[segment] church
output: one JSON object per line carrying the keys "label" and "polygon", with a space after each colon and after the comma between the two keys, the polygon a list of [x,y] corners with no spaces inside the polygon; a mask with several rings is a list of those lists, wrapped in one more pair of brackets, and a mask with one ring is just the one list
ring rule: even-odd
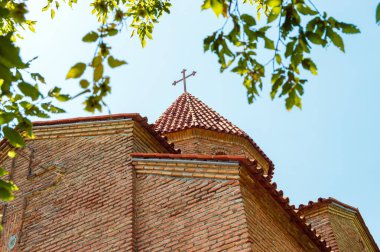
{"label": "church", "polygon": [[20,188],[14,201],[1,204],[2,224],[0,251],[198,251],[277,251],[380,251],[358,209],[332,198],[320,199],[298,206],[291,205],[273,180],[274,164],[250,136],[185,90],[153,125],[139,114],[117,114],[34,122],[35,139],[27,139],[26,147],[16,150],[17,156],[11,160],[6,154],[11,148],[5,140],[1,142],[1,163],[9,173],[3,179],[12,180]]}

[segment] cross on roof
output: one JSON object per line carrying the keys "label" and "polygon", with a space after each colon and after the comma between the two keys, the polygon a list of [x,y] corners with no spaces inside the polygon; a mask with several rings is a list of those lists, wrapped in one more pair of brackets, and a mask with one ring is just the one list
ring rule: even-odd
{"label": "cross on roof", "polygon": [[190,74],[186,76],[186,69],[183,69],[181,72],[183,76],[183,78],[179,80],[175,81],[174,81],[172,85],[174,86],[178,83],[182,81],[183,81],[184,85],[184,92],[187,93],[186,84],[186,79],[192,76],[195,76],[196,72],[197,71],[194,71]]}

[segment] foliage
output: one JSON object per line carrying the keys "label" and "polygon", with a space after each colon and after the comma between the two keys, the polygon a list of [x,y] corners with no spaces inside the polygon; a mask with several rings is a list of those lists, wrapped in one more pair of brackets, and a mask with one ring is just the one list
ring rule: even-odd
{"label": "foliage", "polygon": [[[60,87],[51,87],[47,85],[41,73],[32,73],[28,70],[34,59],[24,61],[20,56],[20,49],[15,41],[22,38],[19,31],[26,28],[34,32],[35,21],[25,19],[28,1],[2,0],[0,4],[0,118],[1,134],[13,148],[7,155],[14,157],[17,153],[17,149],[25,146],[25,138],[33,138],[31,117],[48,118],[51,113],[61,113],[65,111],[53,104],[57,101],[63,102],[79,97],[84,97],[84,108],[88,111],[102,110],[104,99],[111,91],[110,77],[105,74],[108,69],[126,65],[127,62],[112,55],[112,48],[108,38],[118,35],[123,28],[129,27],[132,37],[138,37],[143,48],[152,36],[154,27],[162,16],[170,13],[171,3],[167,0],[95,0],[91,2],[92,13],[100,23],[98,29],[85,34],[81,41],[95,47],[93,58],[73,64],[66,75],[66,79],[77,79],[82,91],[77,94],[63,94]],[[263,87],[263,79],[266,73],[271,73],[271,97],[285,97],[286,108],[301,107],[301,99],[306,81],[304,71],[317,75],[317,66],[310,56],[313,47],[325,47],[332,44],[344,52],[345,48],[341,35],[359,33],[359,29],[354,25],[339,21],[323,12],[319,12],[310,0],[245,0],[239,4],[248,8],[257,7],[253,13],[240,13],[238,0],[204,0],[201,9],[206,10],[211,9],[217,17],[225,18],[225,25],[204,40],[204,50],[214,53],[217,57],[222,72],[228,69],[243,77],[243,83],[246,88],[249,103],[254,102]],[[41,10],[50,13],[51,18],[54,18],[62,3],[74,8],[77,0],[47,0],[46,6]],[[4,201],[11,200],[17,187],[7,180],[0,180],[0,199]],[[259,62],[258,54],[263,48],[272,51],[273,55],[268,62]],[[377,7],[376,21],[380,22],[380,7]],[[87,79],[83,77],[87,70],[91,74],[91,78]],[[0,167],[0,176],[6,176],[7,172]],[[268,34],[276,34],[274,39]],[[46,92],[42,91],[51,88]]]}
{"label": "foliage", "polygon": [[[325,13],[320,13],[311,2],[307,3],[303,0],[288,0],[246,1],[247,4],[258,6],[258,15],[262,9],[265,15],[266,21],[261,27],[254,16],[240,13],[237,0],[220,2],[205,0],[202,8],[207,9],[211,8],[218,17],[221,13],[226,17],[227,21],[232,23],[231,29],[227,29],[225,25],[204,40],[204,50],[213,52],[218,58],[221,72],[230,69],[244,78],[243,83],[247,90],[248,103],[253,103],[260,93],[263,86],[263,79],[268,69],[267,65],[272,64],[271,82],[272,86],[270,94],[271,98],[280,97],[286,97],[285,102],[286,107],[289,111],[295,106],[302,108],[301,97],[304,92],[304,86],[307,81],[301,71],[309,71],[312,75],[317,75],[317,67],[310,55],[313,47],[326,47],[330,44],[336,45],[343,53],[345,49],[341,33],[351,34],[360,33],[359,29],[354,25],[338,21]],[[273,50],[273,57],[266,62],[259,62],[257,56],[262,46],[268,50]],[[270,30],[276,29],[277,37],[272,38],[268,35]],[[220,12],[221,7],[216,7],[222,3],[224,12]]]}
{"label": "foliage", "polygon": [[[25,146],[24,138],[33,138],[32,128],[32,124],[29,118],[34,117],[47,118],[52,113],[62,113],[65,111],[57,107],[53,104],[54,100],[62,101],[62,97],[71,97],[60,93],[60,88],[55,87],[50,91],[45,93],[41,91],[46,85],[44,77],[39,73],[31,73],[29,70],[30,65],[34,59],[24,62],[20,56],[20,50],[15,43],[15,40],[22,38],[17,30],[27,28],[34,32],[34,21],[24,19],[27,12],[26,4],[12,1],[1,1],[0,6],[0,89],[1,93],[0,102],[0,114],[1,136],[7,140],[9,144],[16,149]],[[7,201],[13,199],[13,192],[18,189],[12,182],[4,180],[0,180],[0,200]],[[14,149],[7,154],[11,157],[15,157],[16,152]],[[0,168],[0,176],[4,176],[8,173],[2,168]]]}
{"label": "foliage", "polygon": [[90,5],[94,8],[92,12],[98,19],[100,25],[97,31],[92,31],[86,34],[82,39],[83,42],[97,44],[94,55],[89,64],[81,63],[77,63],[71,68],[66,77],[67,79],[74,78],[80,78],[87,69],[92,72],[92,80],[82,79],[78,82],[83,90],[80,94],[89,93],[85,100],[85,110],[92,112],[96,110],[102,111],[102,106],[106,105],[102,99],[109,94],[111,90],[110,83],[110,77],[104,74],[107,65],[111,68],[115,68],[127,64],[126,61],[117,59],[111,55],[111,45],[107,43],[107,39],[118,34],[124,26],[129,26],[132,30],[132,38],[136,33],[139,38],[143,47],[146,45],[146,40],[151,39],[154,26],[163,13],[169,13],[169,9],[171,5],[167,0],[149,0],[145,1],[129,0],[121,0],[109,1],[99,0],[94,2]]}

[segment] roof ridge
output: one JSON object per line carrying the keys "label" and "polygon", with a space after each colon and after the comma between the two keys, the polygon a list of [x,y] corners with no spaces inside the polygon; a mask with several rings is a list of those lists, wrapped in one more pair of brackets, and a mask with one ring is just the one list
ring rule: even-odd
{"label": "roof ridge", "polygon": [[191,124],[195,126],[197,126],[198,125],[194,125],[196,124],[194,123],[199,124],[199,119],[195,112],[194,104],[193,103],[192,99],[193,97],[196,98],[189,93],[185,92],[184,94],[185,96],[186,101],[187,99],[187,103],[185,104],[188,104],[190,113],[191,113],[191,117],[194,119]]}

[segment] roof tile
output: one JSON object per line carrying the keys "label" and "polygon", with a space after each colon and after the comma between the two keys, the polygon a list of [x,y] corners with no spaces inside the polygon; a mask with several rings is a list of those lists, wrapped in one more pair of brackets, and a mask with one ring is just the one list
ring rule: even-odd
{"label": "roof tile", "polygon": [[199,128],[209,130],[240,136],[246,138],[253,146],[265,159],[268,163],[269,167],[269,174],[272,178],[274,167],[273,163],[255,142],[244,131],[239,128],[194,96],[187,92],[185,92],[175,100],[172,104],[157,120],[154,125],[155,130],[162,134],[175,132],[192,128]]}
{"label": "roof tile", "polygon": [[177,99],[161,116],[155,123],[155,129],[161,133],[164,134],[191,128],[201,128],[211,130],[242,136],[247,136],[247,134],[198,99],[189,93],[185,92],[180,96]]}

